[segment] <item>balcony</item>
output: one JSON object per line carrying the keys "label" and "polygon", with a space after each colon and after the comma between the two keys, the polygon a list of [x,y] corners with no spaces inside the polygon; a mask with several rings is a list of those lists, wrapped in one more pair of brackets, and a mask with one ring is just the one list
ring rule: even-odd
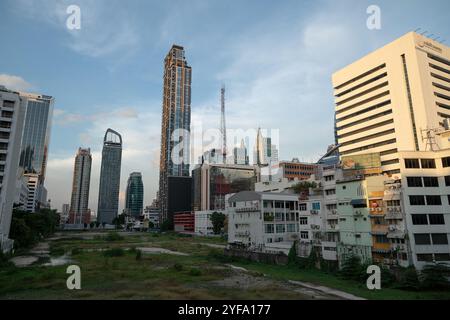
{"label": "balcony", "polygon": [[339,225],[327,225],[327,231],[332,232],[338,232],[339,230]]}
{"label": "balcony", "polygon": [[236,213],[251,212],[259,212],[259,208],[255,207],[244,207],[240,208],[236,208],[235,211]]}
{"label": "balcony", "polygon": [[310,210],[310,214],[315,215],[319,214],[319,210]]}

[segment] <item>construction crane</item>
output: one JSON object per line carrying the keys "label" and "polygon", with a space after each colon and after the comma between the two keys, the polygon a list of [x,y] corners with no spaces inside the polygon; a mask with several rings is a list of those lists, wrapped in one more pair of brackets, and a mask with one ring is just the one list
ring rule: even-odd
{"label": "construction crane", "polygon": [[225,112],[225,87],[226,86],[222,85],[221,92],[221,128],[220,128],[222,136],[222,149],[223,163],[226,164],[227,150],[226,131]]}

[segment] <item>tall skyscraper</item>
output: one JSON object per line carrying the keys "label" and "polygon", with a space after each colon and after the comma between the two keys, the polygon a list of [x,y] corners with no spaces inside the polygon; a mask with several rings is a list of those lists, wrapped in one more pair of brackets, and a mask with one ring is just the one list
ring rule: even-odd
{"label": "tall skyscraper", "polygon": [[105,133],[103,145],[101,166],[99,192],[97,216],[97,222],[111,224],[113,220],[118,214],[119,195],[121,166],[122,144],[122,138],[119,133],[109,128]]}
{"label": "tall skyscraper", "polygon": [[278,163],[278,150],[275,144],[272,144],[272,140],[271,137],[263,137],[260,127],[258,129],[255,146],[254,151],[254,164],[266,166],[266,165],[270,166],[274,164]]}
{"label": "tall skyscraper", "polygon": [[20,144],[25,113],[26,104],[20,97],[18,92],[11,91],[0,85],[0,180],[0,252],[7,252],[11,250],[13,245],[13,241],[9,239],[9,233],[12,216],[13,203],[16,196],[17,188],[17,177],[20,149]]}
{"label": "tall skyscraper", "polygon": [[127,214],[137,217],[143,214],[143,205],[144,189],[142,179],[142,174],[139,172],[134,172],[130,174],[128,179],[126,193],[125,207]]}
{"label": "tall skyscraper", "polygon": [[25,93],[21,92],[20,95],[24,101],[26,106],[26,112],[24,122],[23,133],[21,143],[20,160],[19,165],[21,170],[28,181],[29,192],[28,199],[27,211],[34,212],[47,205],[47,191],[44,185],[49,148],[52,118],[53,114],[54,98],[50,96],[44,95]]}
{"label": "tall skyscraper", "polygon": [[190,147],[191,96],[191,68],[186,61],[185,56],[184,48],[174,44],[165,58],[164,73],[163,104],[162,108],[160,174],[159,191],[162,221],[169,219],[169,177],[189,177]]}
{"label": "tall skyscraper", "polygon": [[85,149],[79,148],[75,160],[73,178],[71,202],[69,217],[69,223],[74,224],[82,224],[90,222],[90,211],[88,210],[89,196],[90,182],[92,158],[90,151],[90,149]]}
{"label": "tall skyscraper", "polygon": [[232,162],[233,164],[244,165],[249,165],[249,161],[248,152],[243,139],[242,138],[240,145],[233,148],[233,155]]}

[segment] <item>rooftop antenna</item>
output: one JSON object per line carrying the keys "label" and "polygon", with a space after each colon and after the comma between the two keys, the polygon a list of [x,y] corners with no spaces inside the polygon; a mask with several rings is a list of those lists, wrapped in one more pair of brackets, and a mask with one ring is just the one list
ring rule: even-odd
{"label": "rooftop antenna", "polygon": [[227,151],[226,149],[227,145],[226,136],[226,131],[225,112],[225,85],[222,85],[221,92],[221,132],[223,141],[221,142],[223,143],[222,148],[223,163],[225,164],[226,162]]}

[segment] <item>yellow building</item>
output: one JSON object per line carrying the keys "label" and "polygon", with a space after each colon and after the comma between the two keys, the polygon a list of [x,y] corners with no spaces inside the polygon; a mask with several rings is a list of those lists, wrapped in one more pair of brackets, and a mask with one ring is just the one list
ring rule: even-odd
{"label": "yellow building", "polygon": [[380,152],[382,169],[386,173],[399,173],[399,151],[420,151],[450,148],[450,142],[446,139],[433,139],[435,132],[426,129],[444,129],[444,119],[450,118],[450,48],[414,32],[410,32],[389,44],[373,52],[333,74],[332,79],[334,89],[337,133],[340,154],[344,156],[372,152]]}

